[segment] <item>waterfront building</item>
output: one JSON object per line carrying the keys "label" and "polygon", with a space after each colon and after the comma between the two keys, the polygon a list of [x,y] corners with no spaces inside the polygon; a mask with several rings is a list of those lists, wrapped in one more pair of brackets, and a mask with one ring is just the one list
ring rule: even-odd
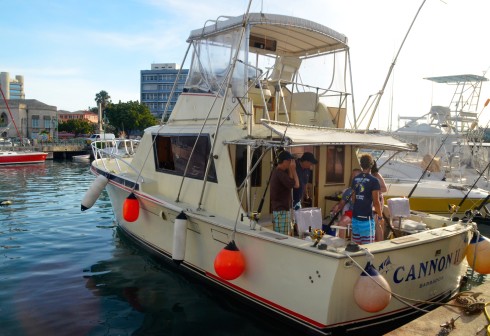
{"label": "waterfront building", "polygon": [[[164,119],[168,119],[174,107],[178,97],[182,93],[189,69],[182,69],[178,78],[177,85],[174,90],[174,94],[170,97],[171,92],[179,72],[179,68],[177,64],[173,63],[155,63],[151,65],[151,70],[141,70],[141,80],[140,93],[141,103],[147,105],[153,115],[159,119],[165,114]],[[168,101],[169,103],[168,109],[166,112],[165,109]]]}
{"label": "waterfront building", "polygon": [[92,123],[97,124],[98,122],[98,113],[95,113],[91,111],[83,111],[83,110],[72,112],[62,110],[58,110],[58,120],[61,124],[61,122],[66,122],[70,120],[75,120],[79,119],[82,120],[84,119]]}
{"label": "waterfront building", "polygon": [[0,102],[0,129],[3,131],[0,137],[7,138],[14,138],[18,137],[17,129],[22,138],[36,139],[46,141],[54,138],[56,134],[57,124],[57,107],[45,104],[35,99],[12,99],[6,100],[10,109],[10,113],[3,98]]}
{"label": "waterfront building", "polygon": [[14,100],[19,99],[25,99],[24,86],[24,77],[20,75],[15,76],[15,78],[10,78],[9,72],[0,72],[0,85],[4,94],[5,99],[10,99]]}

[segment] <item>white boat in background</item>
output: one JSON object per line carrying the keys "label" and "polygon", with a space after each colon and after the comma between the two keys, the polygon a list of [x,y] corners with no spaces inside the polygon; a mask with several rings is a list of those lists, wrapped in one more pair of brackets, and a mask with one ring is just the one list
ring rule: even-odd
{"label": "white boat in background", "polygon": [[395,136],[405,141],[416,144],[418,148],[417,153],[403,153],[387,160],[392,154],[387,153],[380,157],[378,163],[382,175],[389,178],[408,179],[417,179],[443,180],[454,183],[472,185],[476,182],[476,186],[485,189],[490,189],[488,164],[490,160],[490,143],[486,143],[486,127],[479,124],[480,116],[490,101],[486,101],[478,113],[482,84],[488,80],[485,76],[466,74],[462,75],[445,76],[425,78],[433,82],[455,87],[448,106],[432,106],[429,113],[419,116],[402,116],[398,119],[407,123],[393,132]]}
{"label": "white boat in background", "polygon": [[[421,308],[430,309],[457,293],[466,266],[463,259],[476,224],[428,214],[397,215],[393,210],[390,214],[401,227],[397,238],[359,246],[343,239],[325,234],[321,229],[326,223],[312,219],[306,226],[300,225],[299,236],[283,235],[272,230],[268,182],[277,151],[286,148],[296,155],[311,151],[319,161],[314,167],[311,196],[315,213],[321,212],[320,220],[326,217],[333,204],[329,197],[348,186],[351,169],[358,166],[357,153],[359,148],[401,151],[416,149],[382,132],[343,129],[350,96],[349,49],[345,36],[321,24],[296,17],[262,13],[248,13],[236,17],[223,16],[191,32],[188,40],[192,59],[187,81],[167,123],[146,129],[136,152],[127,155],[109,154],[100,141],[93,144],[95,160],[91,164],[91,172],[97,177],[82,201],[82,210],[88,210],[105,187],[108,192],[119,229],[141,247],[164,260],[174,261],[178,268],[235,296],[304,332],[323,335],[352,332],[412,316]],[[405,215],[418,223],[413,230],[404,229]]]}
{"label": "white boat in background", "polygon": [[89,163],[90,161],[90,154],[80,154],[82,155],[78,155],[72,156],[72,161],[76,162]]}
{"label": "white boat in background", "polygon": [[462,214],[469,210],[473,210],[479,207],[482,203],[488,201],[487,197],[490,195],[488,191],[483,189],[461,184],[444,181],[423,179],[419,181],[417,180],[404,179],[386,178],[387,191],[383,194],[386,201],[391,198],[410,197],[410,208],[415,211],[419,211],[446,216],[450,216],[455,213]]}

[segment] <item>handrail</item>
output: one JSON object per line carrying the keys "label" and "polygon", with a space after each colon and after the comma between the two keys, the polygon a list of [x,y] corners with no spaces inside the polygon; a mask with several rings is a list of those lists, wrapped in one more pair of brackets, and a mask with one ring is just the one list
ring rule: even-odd
{"label": "handrail", "polygon": [[[126,166],[138,176],[137,181],[135,181],[144,183],[144,178],[139,175],[139,171],[129,162],[125,159],[132,158],[139,144],[139,140],[129,139],[117,139],[115,140],[100,140],[94,141],[90,144],[94,157],[95,165],[99,166],[99,162],[103,165],[104,169],[108,170],[105,159],[114,159],[119,172],[123,171],[121,164]],[[123,148],[119,148],[122,141],[124,143]],[[130,145],[127,145],[128,141]]]}

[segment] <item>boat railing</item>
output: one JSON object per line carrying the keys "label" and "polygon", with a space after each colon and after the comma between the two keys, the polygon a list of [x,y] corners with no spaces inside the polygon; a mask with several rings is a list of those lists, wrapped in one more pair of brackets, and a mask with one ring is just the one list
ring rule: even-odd
{"label": "boat railing", "polygon": [[[91,142],[91,147],[94,157],[95,166],[101,164],[105,170],[109,169],[107,165],[108,160],[114,160],[115,165],[110,167],[111,170],[117,169],[117,172],[120,173],[124,171],[123,167],[126,167],[132,171],[138,176],[140,175],[138,170],[131,164],[131,160],[129,160],[135,153],[138,147],[140,141],[133,139],[118,139],[114,140],[99,140]],[[143,182],[143,178],[140,176],[141,182]]]}

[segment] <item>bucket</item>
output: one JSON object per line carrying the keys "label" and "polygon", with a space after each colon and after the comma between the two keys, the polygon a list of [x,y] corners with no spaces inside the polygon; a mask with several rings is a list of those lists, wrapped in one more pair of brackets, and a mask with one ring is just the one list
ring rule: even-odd
{"label": "bucket", "polygon": [[327,224],[322,224],[322,229],[325,233],[325,234],[333,236],[337,235],[336,234],[336,229],[330,227],[329,229]]}

